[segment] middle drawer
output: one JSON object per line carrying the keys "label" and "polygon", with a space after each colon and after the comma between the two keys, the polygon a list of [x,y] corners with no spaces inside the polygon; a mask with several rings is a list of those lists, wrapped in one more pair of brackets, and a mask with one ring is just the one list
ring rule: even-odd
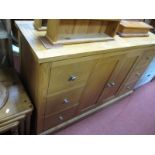
{"label": "middle drawer", "polygon": [[145,65],[144,67],[142,66],[138,68],[135,68],[134,70],[129,77],[127,81],[127,83],[131,83],[133,81],[137,81],[141,76],[145,70],[146,69]]}
{"label": "middle drawer", "polygon": [[66,91],[62,93],[58,93],[54,95],[50,96],[47,97],[47,103],[45,111],[45,115],[51,115],[49,114],[59,113],[59,112],[69,108],[73,106],[73,105],[77,105],[79,102],[80,97],[83,89],[83,87],[82,87],[68,91]]}
{"label": "middle drawer", "polygon": [[76,116],[77,106],[74,106],[66,110],[61,112],[61,113],[56,114],[47,116],[46,118],[45,116],[44,129],[45,130],[46,130],[62,123],[63,123],[68,120],[74,118],[72,117]]}

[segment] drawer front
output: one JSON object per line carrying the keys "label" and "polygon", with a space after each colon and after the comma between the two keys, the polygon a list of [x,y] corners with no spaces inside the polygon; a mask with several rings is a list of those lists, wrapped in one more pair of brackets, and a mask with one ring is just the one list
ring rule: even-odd
{"label": "drawer front", "polygon": [[137,67],[145,66],[146,67],[151,61],[155,55],[155,51],[149,51],[148,53],[146,50],[142,58],[138,64]]}
{"label": "drawer front", "polygon": [[58,114],[54,115],[53,115],[46,117],[45,118],[44,130],[46,130],[51,128],[64,122],[74,117],[76,113],[77,106],[75,106]]}
{"label": "drawer front", "polygon": [[45,114],[46,115],[57,113],[66,109],[73,106],[73,105],[77,105],[79,101],[83,88],[82,86],[81,88],[75,89],[68,91],[67,91],[63,93],[59,93],[50,97],[49,95],[47,98],[47,102]]}
{"label": "drawer front", "polygon": [[128,79],[126,83],[131,83],[132,81],[136,81],[140,78],[144,71],[145,71],[146,67],[141,66],[143,67],[136,69],[135,67],[135,69],[131,74]]}
{"label": "drawer front", "polygon": [[80,59],[66,60],[58,62],[53,63],[51,73],[49,85],[48,94],[49,94],[71,88],[81,85],[81,86],[85,84],[89,76],[93,66],[94,66],[96,62],[93,58],[93,61],[92,58],[82,58]]}

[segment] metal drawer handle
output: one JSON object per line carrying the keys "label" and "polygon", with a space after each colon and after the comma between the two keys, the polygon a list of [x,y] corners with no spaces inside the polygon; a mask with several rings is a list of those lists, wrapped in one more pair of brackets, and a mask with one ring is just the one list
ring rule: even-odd
{"label": "metal drawer handle", "polygon": [[69,100],[65,98],[64,100],[64,104],[68,104],[69,102]]}
{"label": "metal drawer handle", "polygon": [[63,121],[65,119],[61,116],[59,116],[59,120]]}
{"label": "metal drawer handle", "polygon": [[114,86],[116,85],[115,82],[111,82],[111,85]]}
{"label": "metal drawer handle", "polygon": [[132,88],[128,86],[127,89],[131,89]]}
{"label": "metal drawer handle", "polygon": [[108,88],[109,87],[112,87],[110,83],[107,83]]}
{"label": "metal drawer handle", "polygon": [[106,85],[109,87],[112,87],[116,85],[116,83],[114,82],[110,82]]}
{"label": "metal drawer handle", "polygon": [[146,59],[147,60],[149,60],[151,58],[147,56]]}
{"label": "metal drawer handle", "polygon": [[77,77],[73,75],[71,75],[68,80],[69,81],[73,81],[77,79]]}

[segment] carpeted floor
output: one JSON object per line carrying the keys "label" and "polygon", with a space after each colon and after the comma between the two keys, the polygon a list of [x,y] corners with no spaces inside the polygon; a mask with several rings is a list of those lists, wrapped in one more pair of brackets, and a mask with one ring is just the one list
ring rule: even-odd
{"label": "carpeted floor", "polygon": [[54,134],[59,135],[110,135],[131,134],[155,134],[155,79],[154,81],[138,89],[131,95],[112,105],[90,116],[85,119],[74,124]]}

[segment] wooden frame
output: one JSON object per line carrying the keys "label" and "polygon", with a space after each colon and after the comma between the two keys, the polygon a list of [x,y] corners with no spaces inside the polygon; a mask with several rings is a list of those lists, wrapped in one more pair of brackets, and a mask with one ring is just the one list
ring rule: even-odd
{"label": "wooden frame", "polygon": [[102,41],[113,40],[113,38],[115,35],[119,26],[120,20],[109,20],[89,19],[49,19],[47,25],[47,31],[46,36],[51,43],[54,44],[69,44],[87,42]]}
{"label": "wooden frame", "polygon": [[45,31],[47,28],[47,20],[45,19],[35,19],[34,21],[34,25],[35,29],[41,31]]}

